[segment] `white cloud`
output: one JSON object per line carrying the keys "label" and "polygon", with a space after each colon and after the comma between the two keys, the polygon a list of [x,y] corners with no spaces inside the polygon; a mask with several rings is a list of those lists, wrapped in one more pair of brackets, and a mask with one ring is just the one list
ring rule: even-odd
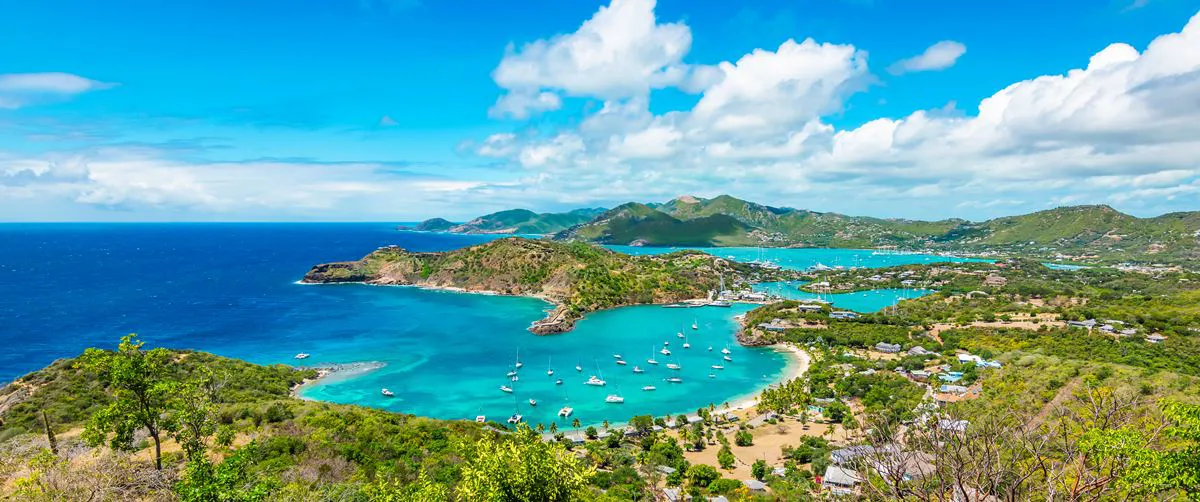
{"label": "white cloud", "polygon": [[[1143,52],[1123,43],[1100,49],[1082,68],[1017,82],[982,100],[974,110],[953,107],[915,112],[903,118],[881,118],[841,131],[822,120],[840,109],[847,95],[861,90],[869,75],[866,52],[851,45],[786,41],[775,51],[758,49],[734,61],[715,65],[722,77],[709,84],[692,110],[651,114],[648,96],[608,100],[574,127],[560,130],[557,134],[508,138],[506,155],[532,172],[507,191],[554,201],[591,196],[607,201],[623,195],[636,200],[654,200],[680,193],[732,192],[775,204],[822,208],[820,204],[871,206],[883,200],[905,201],[898,211],[921,203],[983,211],[1039,209],[1042,201],[1072,202],[1118,200],[1128,207],[1163,208],[1157,199],[1182,201],[1193,192],[1200,165],[1200,18],[1197,14],[1180,33],[1157,37]],[[937,45],[905,69],[925,69],[949,65],[956,57],[929,57]]]}
{"label": "white cloud", "polygon": [[888,68],[890,73],[897,74],[945,69],[954,65],[957,61],[966,51],[966,45],[950,40],[944,40],[936,43],[928,48],[919,55],[898,61]]}
{"label": "white cloud", "polygon": [[89,91],[107,89],[116,85],[89,79],[76,75],[58,72],[47,73],[22,73],[0,74],[0,108],[14,109],[33,104],[67,98]]}
{"label": "white cloud", "polygon": [[378,125],[382,127],[390,127],[397,126],[398,122],[394,119],[387,115],[385,115],[379,120]]}
{"label": "white cloud", "polygon": [[517,48],[511,46],[492,75],[496,83],[507,92],[492,110],[494,115],[509,115],[519,118],[558,107],[558,94],[613,99],[629,98],[646,94],[651,89],[677,85],[696,89],[712,83],[712,71],[702,69],[694,71],[681,62],[691,45],[691,30],[683,23],[658,23],[654,15],[655,0],[613,0],[612,4],[601,8],[575,32],[533,42]]}

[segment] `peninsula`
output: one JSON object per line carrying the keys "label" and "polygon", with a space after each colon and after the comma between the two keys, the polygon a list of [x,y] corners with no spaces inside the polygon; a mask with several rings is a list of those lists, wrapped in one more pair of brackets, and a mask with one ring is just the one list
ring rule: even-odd
{"label": "peninsula", "polygon": [[431,288],[540,298],[557,305],[545,318],[532,324],[530,330],[538,335],[568,332],[587,313],[615,307],[646,304],[666,304],[685,300],[706,298],[724,282],[729,288],[765,280],[773,280],[790,273],[731,261],[695,251],[685,251],[653,256],[631,256],[583,243],[567,243],[511,237],[453,251],[434,253],[411,252],[398,247],[383,247],[356,261],[323,264],[313,267],[303,278],[304,283],[362,283],[382,285],[408,285]]}

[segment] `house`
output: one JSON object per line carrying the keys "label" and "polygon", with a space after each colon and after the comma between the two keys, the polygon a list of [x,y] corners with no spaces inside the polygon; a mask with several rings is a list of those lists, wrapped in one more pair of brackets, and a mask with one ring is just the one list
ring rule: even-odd
{"label": "house", "polygon": [[676,469],[668,466],[659,465],[656,470],[661,473],[668,476],[676,472]]}
{"label": "house", "polygon": [[967,387],[956,385],[941,385],[939,388],[939,392],[944,393],[948,393],[961,395],[966,393],[969,389]]}
{"label": "house", "polygon": [[836,311],[830,313],[829,316],[832,319],[854,319],[859,317],[858,313],[847,311]]}
{"label": "house", "polygon": [[756,479],[747,479],[742,481],[745,487],[752,492],[765,492],[767,488],[766,484]]}
{"label": "house", "polygon": [[909,378],[915,381],[922,382],[929,381],[930,373],[924,370],[914,370],[908,373]]}
{"label": "house", "polygon": [[913,347],[907,351],[907,354],[911,356],[929,355],[934,353],[930,351],[919,345]]}
{"label": "house", "polygon": [[774,322],[768,323],[760,323],[757,327],[765,331],[774,332],[781,332],[787,329],[787,326],[781,325],[783,324],[778,324]]}
{"label": "house", "polygon": [[785,467],[774,467],[771,474],[777,477],[785,477],[787,472]]}
{"label": "house", "polygon": [[1098,322],[1094,319],[1088,319],[1084,321],[1067,321],[1068,326],[1084,328],[1089,330],[1095,327]]}
{"label": "house", "polygon": [[955,432],[964,432],[969,424],[968,420],[961,420],[939,419],[937,423],[937,428],[944,430]]}
{"label": "house", "polygon": [[900,352],[901,346],[897,344],[891,344],[884,342],[880,342],[875,345],[875,350],[880,352],[887,353],[896,353]]}
{"label": "house", "polygon": [[1168,338],[1158,333],[1152,334],[1145,337],[1145,341],[1148,343],[1154,343],[1156,344],[1164,341]]}
{"label": "house", "polygon": [[957,354],[957,358],[960,363],[964,363],[973,362],[977,364],[983,361],[981,357],[966,353]]}
{"label": "house", "polygon": [[861,482],[861,477],[858,472],[850,469],[846,469],[835,465],[830,465],[826,470],[824,475],[821,481],[822,489],[838,495],[851,495],[855,493],[857,485]]}
{"label": "house", "polygon": [[[863,456],[876,453],[877,449],[869,445],[857,445],[843,448],[829,452],[831,460],[834,464],[843,466],[848,465],[856,459]],[[884,448],[890,451],[890,447],[885,446]]]}
{"label": "house", "polygon": [[801,304],[796,306],[796,310],[802,313],[811,313],[818,312],[822,311],[823,307],[817,304]]}
{"label": "house", "polygon": [[953,383],[960,381],[963,377],[963,374],[960,372],[947,372],[939,375],[939,379],[946,382]]}
{"label": "house", "polygon": [[991,287],[1002,287],[1007,284],[1007,279],[999,275],[995,274],[990,274],[984,278],[983,285]]}
{"label": "house", "polygon": [[687,499],[683,498],[685,496],[679,488],[668,488],[663,490],[663,495],[665,500],[669,502],[682,502]]}

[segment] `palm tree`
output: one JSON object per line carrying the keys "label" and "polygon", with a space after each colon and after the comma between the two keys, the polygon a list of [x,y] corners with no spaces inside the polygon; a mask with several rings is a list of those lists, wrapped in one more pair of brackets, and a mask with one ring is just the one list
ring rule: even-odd
{"label": "palm tree", "polygon": [[610,425],[608,420],[604,420],[602,424],[603,428],[606,430],[608,430]]}
{"label": "palm tree", "polygon": [[541,433],[544,432],[545,427],[544,426],[542,423],[538,423],[537,425],[536,423],[536,428],[537,432]]}
{"label": "palm tree", "polygon": [[572,422],[572,427],[576,429],[580,428],[581,426],[581,422],[580,420],[577,416]]}
{"label": "palm tree", "polygon": [[552,434],[556,434],[558,430],[558,426],[557,426],[556,422],[552,422],[550,425],[549,429]]}

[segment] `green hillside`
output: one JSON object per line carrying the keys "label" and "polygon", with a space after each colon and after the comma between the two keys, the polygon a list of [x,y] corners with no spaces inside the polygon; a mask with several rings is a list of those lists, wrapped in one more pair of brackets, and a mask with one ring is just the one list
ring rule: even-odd
{"label": "green hillside", "polygon": [[655,246],[711,246],[744,244],[752,242],[747,233],[754,228],[732,216],[721,213],[706,214],[687,219],[680,219],[644,204],[628,203],[601,214],[587,223],[573,227],[554,236],[560,240],[580,240],[608,244],[641,244]]}
{"label": "green hillside", "polygon": [[416,230],[473,234],[551,234],[590,220],[605,210],[599,208],[587,208],[574,210],[564,213],[537,213],[524,209],[511,209],[482,216],[462,224],[454,224],[442,218],[435,218],[424,221],[415,228]]}

